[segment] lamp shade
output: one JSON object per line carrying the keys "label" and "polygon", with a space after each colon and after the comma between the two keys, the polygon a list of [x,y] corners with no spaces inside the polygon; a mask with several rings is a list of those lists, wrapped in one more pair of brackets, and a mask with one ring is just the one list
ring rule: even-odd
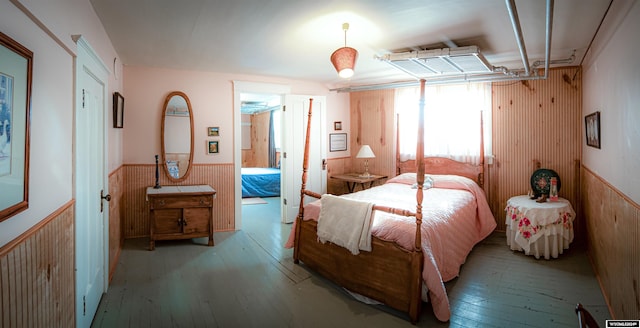
{"label": "lamp shade", "polygon": [[363,145],[360,149],[356,156],[356,158],[375,158],[375,155],[369,145]]}
{"label": "lamp shade", "polygon": [[357,50],[353,48],[345,46],[340,48],[333,52],[330,59],[337,72],[340,77],[345,78],[353,77],[355,65],[358,55]]}

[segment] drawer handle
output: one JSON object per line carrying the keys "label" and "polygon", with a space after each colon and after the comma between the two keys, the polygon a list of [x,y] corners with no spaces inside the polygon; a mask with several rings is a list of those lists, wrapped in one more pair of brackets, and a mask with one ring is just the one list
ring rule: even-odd
{"label": "drawer handle", "polygon": [[205,202],[204,199],[200,199],[200,203],[202,206]]}
{"label": "drawer handle", "polygon": [[165,201],[163,200],[159,200],[159,205],[165,205]]}

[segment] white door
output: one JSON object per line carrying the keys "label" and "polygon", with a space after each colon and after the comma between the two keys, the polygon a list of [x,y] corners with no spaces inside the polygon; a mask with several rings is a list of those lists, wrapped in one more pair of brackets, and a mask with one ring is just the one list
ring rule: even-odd
{"label": "white door", "polygon": [[[326,97],[318,96],[286,95],[285,100],[285,109],[283,113],[283,130],[284,140],[283,145],[282,166],[283,176],[281,180],[282,208],[283,222],[288,223],[293,222],[299,211],[303,166],[304,150],[309,107],[311,98],[313,99],[312,114],[312,122],[310,138],[310,147],[307,177],[306,189],[321,194],[326,193],[326,185],[327,173],[325,164],[326,158]],[[305,204],[316,199],[305,196]]]}
{"label": "white door", "polygon": [[95,314],[101,297],[107,288],[106,266],[108,246],[105,235],[108,218],[108,203],[101,197],[101,193],[107,194],[108,189],[105,165],[106,161],[105,151],[106,147],[105,125],[107,113],[106,91],[107,71],[88,45],[81,38],[78,42],[78,53],[76,65],[76,98],[75,127],[76,131],[75,142],[75,159],[76,235],[76,319],[77,327],[89,327]]}

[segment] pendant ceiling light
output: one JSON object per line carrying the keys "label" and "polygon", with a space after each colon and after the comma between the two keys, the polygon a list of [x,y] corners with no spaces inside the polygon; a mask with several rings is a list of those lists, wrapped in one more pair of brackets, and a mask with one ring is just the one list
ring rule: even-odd
{"label": "pendant ceiling light", "polygon": [[346,46],[346,34],[349,27],[349,23],[344,23],[343,28],[345,36],[345,46],[340,48],[333,52],[331,56],[331,61],[337,72],[340,77],[345,78],[353,77],[355,64],[358,56],[358,53],[356,49]]}

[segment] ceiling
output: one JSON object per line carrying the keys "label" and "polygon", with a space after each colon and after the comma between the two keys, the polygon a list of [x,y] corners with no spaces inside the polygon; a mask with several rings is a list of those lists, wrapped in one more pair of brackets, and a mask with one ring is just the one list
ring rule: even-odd
{"label": "ceiling", "polygon": [[[374,57],[396,52],[477,45],[490,64],[516,70],[524,67],[505,0],[323,0],[183,0],[90,0],[124,65],[156,67],[228,73],[272,76],[318,82],[333,88],[416,80],[410,76]],[[550,58],[563,63],[555,66],[579,65],[612,0],[559,0],[554,3]],[[545,60],[546,0],[519,0],[515,2],[530,66],[535,60]],[[334,50],[344,45],[343,22],[348,22],[347,45],[360,51],[354,77],[347,80],[339,78],[328,58]],[[575,49],[575,61],[563,61],[572,57]]]}

